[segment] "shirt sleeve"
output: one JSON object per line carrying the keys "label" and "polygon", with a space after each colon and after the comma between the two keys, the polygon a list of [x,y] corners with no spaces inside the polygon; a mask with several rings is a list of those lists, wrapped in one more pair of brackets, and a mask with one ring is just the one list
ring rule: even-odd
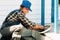
{"label": "shirt sleeve", "polygon": [[17,19],[17,15],[18,11],[15,12],[10,15],[9,16],[7,19],[7,20],[12,21],[16,21]]}
{"label": "shirt sleeve", "polygon": [[34,28],[36,24],[28,20],[28,18],[27,18],[22,14],[24,13],[18,13],[18,16],[20,20],[22,25],[27,28],[33,29]]}

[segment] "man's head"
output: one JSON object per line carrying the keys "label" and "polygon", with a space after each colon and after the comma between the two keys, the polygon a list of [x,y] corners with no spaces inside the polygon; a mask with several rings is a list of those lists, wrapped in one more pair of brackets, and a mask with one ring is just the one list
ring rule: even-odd
{"label": "man's head", "polygon": [[31,2],[27,1],[23,1],[20,7],[21,9],[25,14],[29,12],[29,11],[33,11],[29,8],[31,7]]}
{"label": "man's head", "polygon": [[29,12],[28,8],[24,7],[26,6],[21,5],[20,8],[24,13],[25,14],[27,14]]}

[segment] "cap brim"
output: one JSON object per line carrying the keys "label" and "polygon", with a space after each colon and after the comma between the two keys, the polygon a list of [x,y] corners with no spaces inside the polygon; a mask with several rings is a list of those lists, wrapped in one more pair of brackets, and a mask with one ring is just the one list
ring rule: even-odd
{"label": "cap brim", "polygon": [[32,12],[32,10],[30,8],[29,10]]}

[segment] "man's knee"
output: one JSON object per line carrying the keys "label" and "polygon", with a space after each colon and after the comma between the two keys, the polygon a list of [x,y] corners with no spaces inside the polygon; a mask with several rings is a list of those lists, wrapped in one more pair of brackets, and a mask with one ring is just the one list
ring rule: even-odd
{"label": "man's knee", "polygon": [[3,35],[1,36],[9,36],[11,33],[9,29],[9,27],[6,27],[1,30],[0,29],[0,33]]}
{"label": "man's knee", "polygon": [[20,30],[24,27],[21,25],[14,25],[10,27],[10,31],[13,32],[16,30]]}

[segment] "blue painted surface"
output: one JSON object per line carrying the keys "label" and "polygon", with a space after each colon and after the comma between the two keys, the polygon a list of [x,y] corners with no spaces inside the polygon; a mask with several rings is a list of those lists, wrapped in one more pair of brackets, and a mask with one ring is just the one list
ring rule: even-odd
{"label": "blue painted surface", "polygon": [[45,25],[45,17],[44,19],[45,15],[45,0],[41,0],[41,25],[45,26],[43,25]]}
{"label": "blue painted surface", "polygon": [[28,0],[24,0],[22,1],[26,1]]}
{"label": "blue painted surface", "polygon": [[54,23],[54,0],[50,0],[52,1],[51,6],[51,22]]}

